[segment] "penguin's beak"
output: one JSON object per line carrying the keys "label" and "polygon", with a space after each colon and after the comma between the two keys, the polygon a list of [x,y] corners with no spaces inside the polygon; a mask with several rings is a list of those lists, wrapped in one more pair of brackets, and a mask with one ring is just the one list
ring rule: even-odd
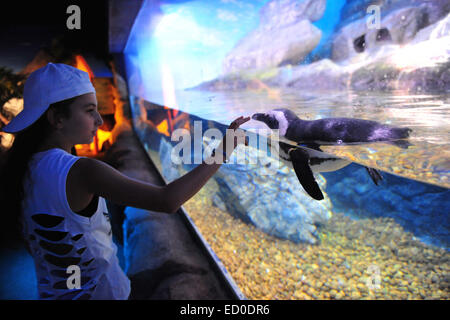
{"label": "penguin's beak", "polygon": [[251,118],[254,120],[262,121],[264,114],[262,113],[256,113],[254,114],[253,114]]}

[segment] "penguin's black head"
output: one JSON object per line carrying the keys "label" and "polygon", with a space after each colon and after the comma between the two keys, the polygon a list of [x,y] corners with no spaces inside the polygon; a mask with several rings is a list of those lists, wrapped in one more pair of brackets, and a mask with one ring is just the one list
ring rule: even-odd
{"label": "penguin's black head", "polygon": [[279,127],[279,123],[275,116],[273,114],[261,113],[256,113],[252,115],[252,119],[264,122],[269,128],[274,129],[278,129]]}

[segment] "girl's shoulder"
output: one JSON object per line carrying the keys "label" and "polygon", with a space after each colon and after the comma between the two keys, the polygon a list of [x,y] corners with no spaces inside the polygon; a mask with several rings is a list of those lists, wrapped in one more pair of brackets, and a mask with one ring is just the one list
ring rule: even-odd
{"label": "girl's shoulder", "polygon": [[56,179],[62,175],[66,176],[72,166],[80,157],[75,156],[61,149],[57,148],[53,148],[40,152],[35,153],[31,158],[29,164],[29,168],[30,176],[34,178],[40,178],[51,179],[52,177]]}
{"label": "girl's shoulder", "polygon": [[34,153],[31,158],[34,161],[38,161],[49,158],[60,157],[64,156],[75,157],[75,156],[59,148],[52,148],[46,150]]}

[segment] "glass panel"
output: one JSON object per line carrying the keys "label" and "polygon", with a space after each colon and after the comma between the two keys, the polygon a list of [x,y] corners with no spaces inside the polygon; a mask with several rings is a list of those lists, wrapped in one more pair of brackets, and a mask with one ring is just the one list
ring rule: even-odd
{"label": "glass panel", "polygon": [[[450,222],[449,98],[448,8],[440,2],[423,2],[411,8],[406,1],[378,1],[374,7],[370,1],[354,0],[324,1],[316,0],[224,1],[161,1],[160,5],[146,0],[137,17],[125,51],[125,60],[135,129],[148,154],[169,183],[197,166],[212,149],[213,142],[235,118],[285,108],[307,122],[292,123],[278,113],[277,132],[255,118],[242,126],[253,140],[249,147],[238,146],[232,158],[184,207],[246,296],[251,299],[426,299],[448,299]],[[355,121],[355,118],[379,122],[366,136],[383,135],[384,125],[412,129],[409,139],[378,140],[361,138],[372,123]],[[347,118],[339,121],[354,140],[340,140],[338,131],[330,133],[335,141],[322,141],[331,118]],[[328,119],[318,131],[297,128],[322,119]],[[315,201],[306,190],[317,187],[325,199]],[[289,129],[303,135],[299,146],[295,134],[283,133],[283,120]],[[274,154],[267,144],[281,151]]]}

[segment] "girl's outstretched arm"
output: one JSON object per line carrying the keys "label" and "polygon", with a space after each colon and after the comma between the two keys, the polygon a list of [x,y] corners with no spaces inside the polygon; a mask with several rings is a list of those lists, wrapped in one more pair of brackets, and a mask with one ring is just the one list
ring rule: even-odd
{"label": "girl's outstretched arm", "polygon": [[[73,189],[86,196],[96,194],[101,196],[117,204],[150,210],[160,212],[173,213],[177,211],[179,207],[197,193],[219,168],[221,164],[206,164],[204,162],[183,176],[173,181],[166,186],[156,186],[145,182],[130,178],[126,176],[117,170],[105,163],[95,159],[85,158],[80,158],[72,167],[69,174],[71,181],[71,185],[75,186]],[[236,129],[242,124],[248,121],[249,117],[245,118],[241,117],[231,123],[228,129]],[[233,141],[233,146],[232,150],[226,150],[228,157],[237,145],[237,141]],[[227,145],[225,137],[221,143],[224,151]]]}
{"label": "girl's outstretched arm", "polygon": [[[197,193],[216,172],[220,167],[222,163],[216,164],[218,163],[207,164],[204,162],[183,176],[173,181],[167,185],[168,196],[171,200],[170,204],[171,212],[176,212],[180,206]],[[222,141],[217,150],[226,150],[227,158],[229,157],[237,145],[237,139],[232,135],[228,137],[234,140],[231,144],[232,148],[227,150],[227,135]],[[227,131],[230,134],[242,124],[246,122],[250,119],[249,117],[245,118],[241,117],[233,121],[230,125]]]}

